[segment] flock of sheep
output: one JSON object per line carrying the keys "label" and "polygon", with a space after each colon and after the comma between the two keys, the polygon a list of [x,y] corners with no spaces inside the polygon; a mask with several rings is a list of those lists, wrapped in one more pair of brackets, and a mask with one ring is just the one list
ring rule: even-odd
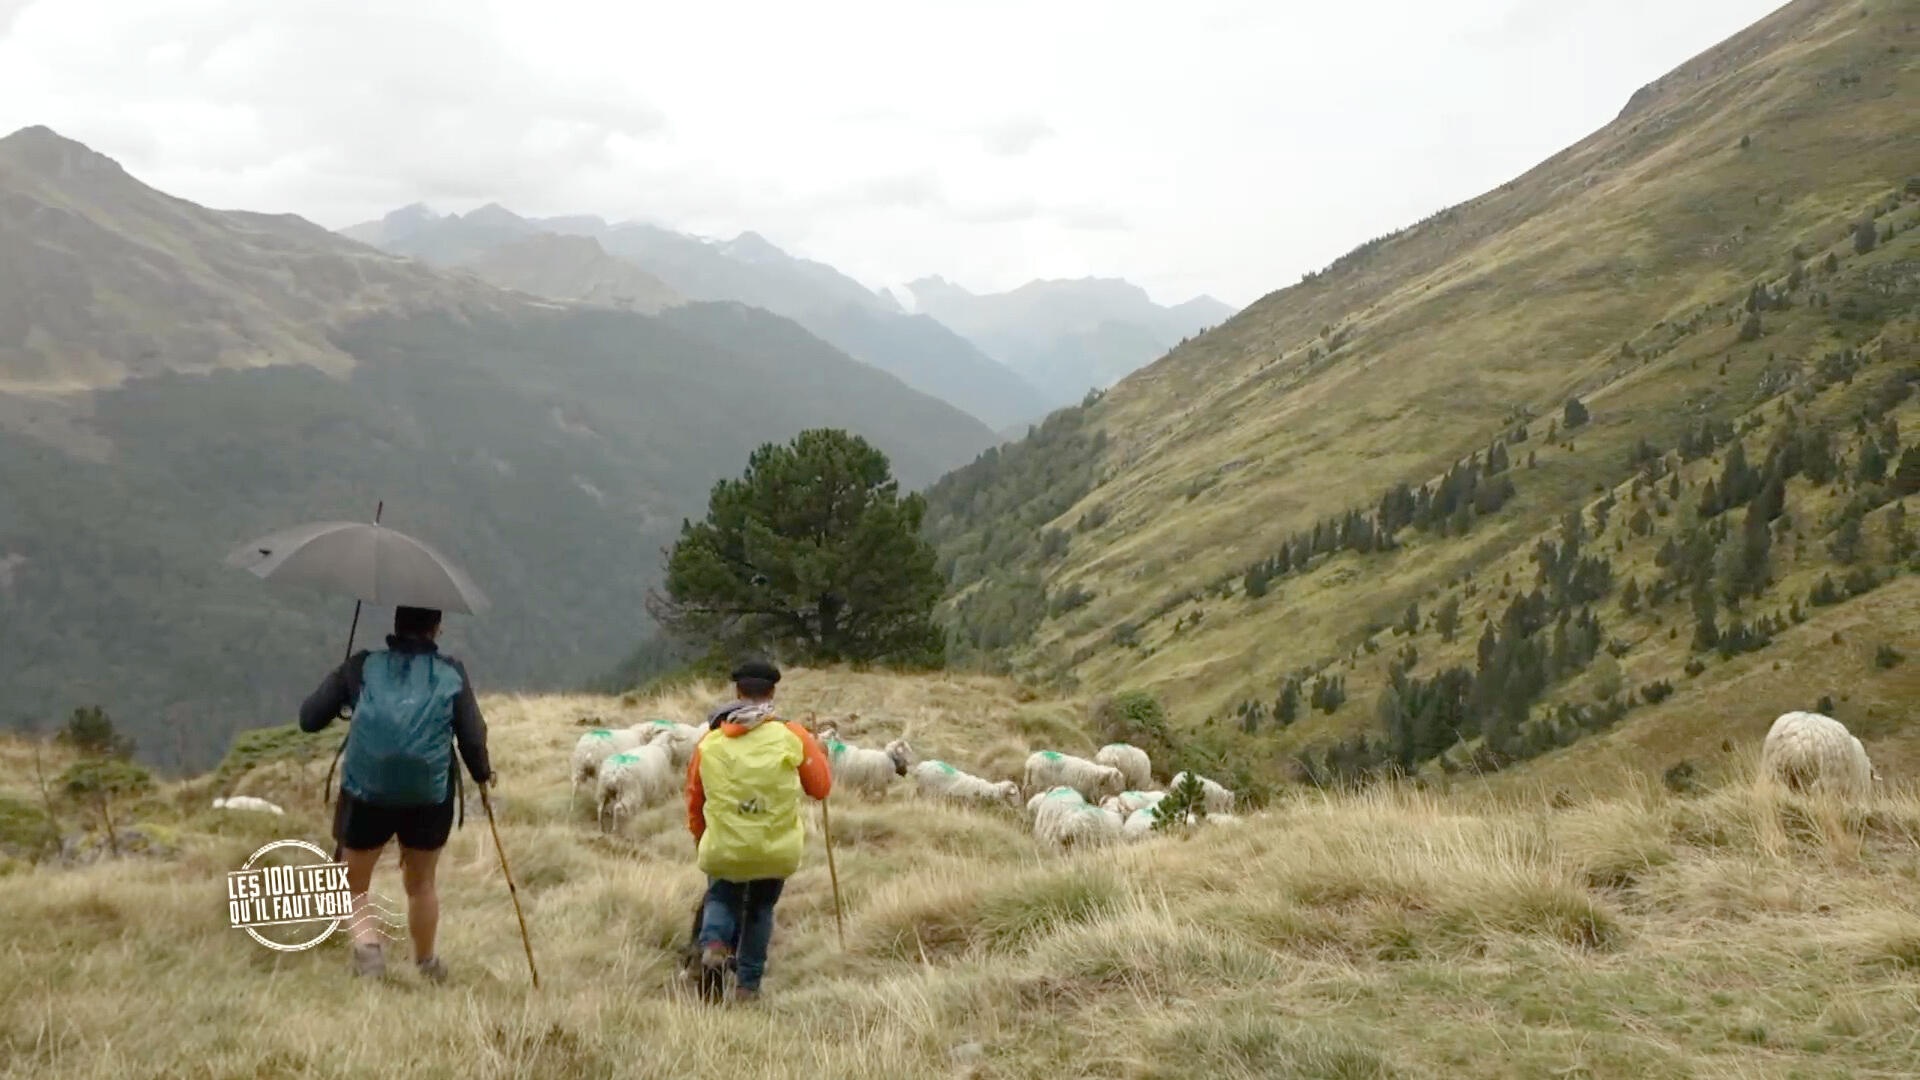
{"label": "flock of sheep", "polygon": [[[1065,849],[1141,839],[1153,832],[1163,798],[1185,782],[1185,773],[1174,774],[1165,790],[1153,788],[1152,762],[1144,750],[1121,742],[1102,747],[1091,760],[1051,750],[1036,751],[1026,760],[1023,782],[987,780],[939,760],[918,760],[904,738],[876,750],[848,744],[830,722],[818,730],[838,790],[883,798],[895,781],[910,776],[919,796],[962,804],[1017,807],[1023,794],[1035,838],[1050,848]],[[571,756],[573,796],[585,785],[594,795],[598,822],[616,827],[640,810],[683,794],[687,765],[706,728],[657,718],[625,729],[597,729],[580,736]],[[1863,745],[1840,722],[1820,714],[1793,711],[1777,718],[1766,735],[1761,756],[1761,774],[1793,791],[1830,794],[1850,801],[1867,797],[1878,778]],[[1234,823],[1235,794],[1209,778],[1200,777],[1205,816],[1188,815],[1187,822]],[[283,814],[281,807],[254,796],[215,797],[214,809]]]}
{"label": "flock of sheep", "polygon": [[[1159,817],[1159,802],[1185,781],[1185,773],[1175,775],[1165,790],[1153,788],[1152,763],[1144,750],[1122,743],[1106,745],[1091,760],[1051,750],[1035,751],[1026,762],[1023,782],[982,778],[940,760],[919,760],[906,739],[895,739],[879,749],[850,745],[830,722],[817,731],[838,791],[879,799],[898,781],[909,777],[918,796],[965,805],[1019,807],[1023,795],[1035,837],[1047,846],[1062,850],[1148,836]],[[581,735],[572,752],[570,774],[574,797],[584,787],[593,793],[598,824],[617,829],[637,811],[669,800],[684,792],[685,770],[706,728],[657,718],[629,728],[597,729]],[[1187,822],[1232,822],[1235,794],[1209,778],[1199,777],[1206,814],[1188,814]]]}

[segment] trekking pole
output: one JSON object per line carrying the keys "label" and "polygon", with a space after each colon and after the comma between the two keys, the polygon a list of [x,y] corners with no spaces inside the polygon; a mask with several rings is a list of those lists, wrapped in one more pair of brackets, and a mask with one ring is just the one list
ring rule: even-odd
{"label": "trekking pole", "polygon": [[823,835],[832,887],[837,935],[841,950],[845,952],[844,928],[841,897],[835,865],[831,836],[828,800],[824,799],[820,802]]}
{"label": "trekking pole", "polygon": [[519,927],[534,988],[539,989],[539,979],[525,921],[508,861],[501,843],[486,784],[478,784],[481,800],[489,822],[490,829],[509,890]]}

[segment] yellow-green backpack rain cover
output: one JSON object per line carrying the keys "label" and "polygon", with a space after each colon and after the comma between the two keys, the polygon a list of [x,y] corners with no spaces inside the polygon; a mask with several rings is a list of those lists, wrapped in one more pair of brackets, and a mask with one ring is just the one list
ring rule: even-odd
{"label": "yellow-green backpack rain cover", "polygon": [[788,877],[800,867],[805,831],[797,810],[802,788],[797,771],[804,757],[804,744],[784,722],[769,720],[736,737],[719,730],[709,732],[700,743],[700,778],[705,797],[704,812],[706,827],[698,848],[698,866],[707,875],[731,882]]}

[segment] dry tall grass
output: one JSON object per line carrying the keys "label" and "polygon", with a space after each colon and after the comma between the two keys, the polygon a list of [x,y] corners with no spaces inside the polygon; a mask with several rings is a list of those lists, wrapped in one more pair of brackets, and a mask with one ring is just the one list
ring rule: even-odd
{"label": "dry tall grass", "polygon": [[[308,953],[274,955],[224,925],[221,877],[266,838],[325,835],[320,809],[289,776],[290,817],[270,820],[205,811],[205,785],[176,788],[141,811],[173,855],[75,868],[19,868],[0,879],[5,978],[0,978],[0,1074],[11,1076],[911,1077],[1907,1076],[1920,1060],[1920,797],[1894,790],[1857,809],[1816,804],[1739,782],[1686,801],[1649,787],[1575,796],[1561,806],[1507,794],[1294,794],[1240,824],[1067,859],[1040,856],[1017,815],[930,807],[899,792],[884,802],[835,801],[836,854],[848,909],[847,951],[838,948],[818,832],[784,902],[763,1004],[715,1011],[688,999],[675,981],[675,957],[699,883],[677,807],[655,807],[619,836],[597,835],[584,807],[568,808],[565,753],[585,717],[642,718],[706,705],[691,695],[660,701],[496,698],[487,702],[503,772],[501,827],[526,903],[545,988],[530,991],[510,906],[482,823],[457,833],[444,862],[443,936],[454,984],[430,989],[405,966],[379,986],[350,981],[338,939]],[[859,713],[876,738],[903,730],[965,765],[999,752],[1014,713],[1065,726],[1076,706],[1022,701],[1007,683],[801,674],[791,680],[793,705]],[[399,891],[389,864],[376,886]]]}

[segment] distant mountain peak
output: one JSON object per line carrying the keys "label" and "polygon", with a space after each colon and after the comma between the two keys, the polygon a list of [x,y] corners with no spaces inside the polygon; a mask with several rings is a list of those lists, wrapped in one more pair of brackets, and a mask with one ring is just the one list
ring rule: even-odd
{"label": "distant mountain peak", "polygon": [[34,125],[19,130],[0,140],[0,161],[48,175],[64,178],[89,174],[104,175],[126,175],[120,165],[112,159],[43,125]]}
{"label": "distant mountain peak", "polygon": [[741,233],[723,246],[725,253],[732,257],[750,260],[762,260],[785,257],[787,253],[758,233],[750,230]]}
{"label": "distant mountain peak", "polygon": [[28,125],[0,139],[0,146],[28,143],[37,140],[57,140],[70,141],[45,125]]}
{"label": "distant mountain peak", "polygon": [[381,223],[389,235],[396,236],[442,219],[441,215],[422,202],[417,202],[389,212],[382,217]]}
{"label": "distant mountain peak", "polygon": [[525,219],[496,202],[491,202],[460,217],[469,224],[484,225],[521,225],[527,223]]}

